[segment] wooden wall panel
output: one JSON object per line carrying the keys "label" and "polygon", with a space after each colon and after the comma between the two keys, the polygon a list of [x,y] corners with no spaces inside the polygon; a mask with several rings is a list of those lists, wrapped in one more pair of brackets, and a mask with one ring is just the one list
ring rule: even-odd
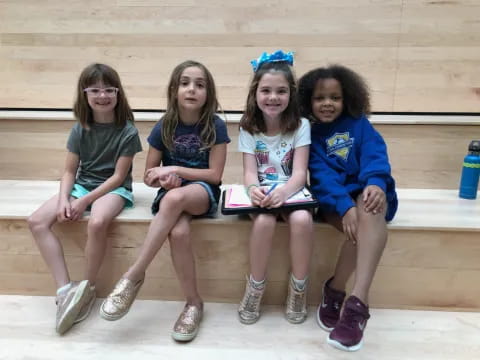
{"label": "wooden wall panel", "polygon": [[76,79],[82,68],[93,61],[107,62],[119,71],[133,107],[139,109],[160,109],[165,107],[165,89],[171,69],[186,58],[194,58],[206,64],[215,76],[221,104],[225,110],[242,110],[251,73],[249,62],[263,51],[271,51],[279,48],[296,51],[296,71],[299,75],[316,66],[338,62],[352,67],[367,78],[373,93],[374,111],[425,111],[478,112],[480,82],[476,65],[480,59],[479,30],[480,5],[476,0],[446,1],[388,0],[384,1],[314,0],[295,2],[284,0],[253,1],[187,0],[131,0],[101,1],[83,0],[38,2],[34,0],[5,0],[0,2],[0,76],[3,90],[0,96],[0,107],[45,108],[71,108]]}
{"label": "wooden wall panel", "polygon": [[[393,174],[399,188],[423,188],[454,189],[458,187],[462,163],[471,139],[478,137],[478,126],[472,125],[384,125],[378,124],[374,126],[381,132],[387,143]],[[1,120],[0,125],[0,132],[2,136],[0,143],[0,179],[59,180],[62,174],[66,151],[65,149],[69,131],[74,122],[70,121]],[[228,123],[228,131],[232,140],[227,149],[227,161],[223,179],[223,183],[242,183],[242,157],[238,150],[238,123]],[[135,156],[133,168],[134,181],[142,182],[148,144],[146,140],[155,122],[140,121],[135,124],[139,130],[144,151]]]}

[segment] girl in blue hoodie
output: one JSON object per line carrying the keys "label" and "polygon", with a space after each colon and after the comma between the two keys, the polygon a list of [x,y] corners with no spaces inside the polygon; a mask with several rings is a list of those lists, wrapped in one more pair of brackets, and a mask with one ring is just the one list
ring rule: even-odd
{"label": "girl in blue hoodie", "polygon": [[[312,70],[300,78],[298,90],[301,115],[311,120],[311,141],[309,167],[311,188],[320,203],[319,216],[345,234],[346,239],[342,247],[334,275],[324,283],[322,301],[317,310],[317,320],[321,328],[330,332],[327,342],[337,348],[348,351],[357,351],[362,345],[363,331],[370,316],[368,308],[368,293],[387,239],[386,223],[394,217],[398,205],[394,180],[391,175],[386,145],[382,137],[373,127],[367,118],[370,111],[370,95],[365,81],[357,74],[344,66],[334,65],[329,67]],[[346,300],[345,285],[355,270],[355,280],[351,294]]]}

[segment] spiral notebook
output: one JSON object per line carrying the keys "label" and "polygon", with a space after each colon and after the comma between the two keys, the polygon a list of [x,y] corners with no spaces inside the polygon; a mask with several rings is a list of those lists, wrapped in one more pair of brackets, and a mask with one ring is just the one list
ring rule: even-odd
{"label": "spiral notebook", "polygon": [[313,208],[318,206],[318,202],[307,188],[305,187],[288,198],[281,207],[272,209],[261,208],[252,204],[243,185],[231,185],[230,187],[222,192],[222,203],[221,212],[225,215],[230,215],[246,213],[262,213],[277,212],[280,210],[290,210],[306,208]]}

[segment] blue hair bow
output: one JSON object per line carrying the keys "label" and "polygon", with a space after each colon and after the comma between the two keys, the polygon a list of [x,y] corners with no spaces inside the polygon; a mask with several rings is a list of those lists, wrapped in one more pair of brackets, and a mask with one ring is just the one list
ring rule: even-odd
{"label": "blue hair bow", "polygon": [[256,72],[260,66],[264,63],[275,62],[286,62],[290,65],[293,65],[293,52],[288,52],[286,53],[281,50],[279,50],[270,54],[266,52],[262,53],[262,55],[257,59],[252,60],[251,62],[253,69],[254,72]]}

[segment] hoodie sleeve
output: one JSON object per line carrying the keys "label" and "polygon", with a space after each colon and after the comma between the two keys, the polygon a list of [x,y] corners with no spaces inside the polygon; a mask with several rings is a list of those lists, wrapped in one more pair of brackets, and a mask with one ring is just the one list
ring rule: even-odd
{"label": "hoodie sleeve", "polygon": [[348,210],[356,205],[353,200],[342,183],[340,173],[333,168],[329,166],[329,162],[325,150],[318,141],[312,141],[309,164],[310,180],[311,189],[323,209],[329,212],[338,213],[342,218]]}
{"label": "hoodie sleeve", "polygon": [[362,186],[377,185],[386,193],[391,181],[391,170],[388,158],[386,145],[384,140],[381,135],[377,132],[365,117],[363,120],[363,132],[360,157],[360,172],[358,178]]}

